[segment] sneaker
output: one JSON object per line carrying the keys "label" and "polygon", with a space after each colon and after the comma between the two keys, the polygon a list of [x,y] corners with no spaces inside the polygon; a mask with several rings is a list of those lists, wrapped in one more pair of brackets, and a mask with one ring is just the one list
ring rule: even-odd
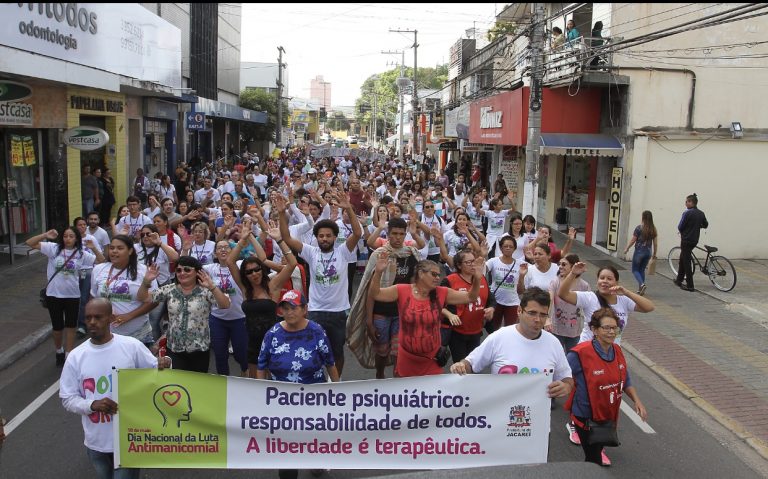
{"label": "sneaker", "polygon": [[64,365],[66,357],[64,352],[58,353],[57,351],[56,356],[56,365],[57,367],[61,367]]}
{"label": "sneaker", "polygon": [[683,287],[683,286],[682,282],[676,279],[672,282],[677,286],[681,288]]}
{"label": "sneaker", "polygon": [[611,461],[606,454],[604,448],[601,452],[601,465],[606,467],[611,466]]}
{"label": "sneaker", "polygon": [[639,289],[638,293],[640,296],[644,296],[647,288],[646,284],[642,284]]}
{"label": "sneaker", "polygon": [[570,421],[566,423],[566,428],[569,434],[569,441],[576,445],[580,445],[580,439],[573,424]]}

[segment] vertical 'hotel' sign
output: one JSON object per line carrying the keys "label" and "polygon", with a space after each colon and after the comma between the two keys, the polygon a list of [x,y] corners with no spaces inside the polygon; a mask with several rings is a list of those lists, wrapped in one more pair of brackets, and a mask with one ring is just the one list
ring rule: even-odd
{"label": "vertical 'hotel' sign", "polygon": [[614,167],[612,171],[611,185],[609,207],[608,230],[607,249],[611,251],[617,251],[618,247],[618,236],[620,209],[622,183],[623,179],[623,168],[619,167]]}

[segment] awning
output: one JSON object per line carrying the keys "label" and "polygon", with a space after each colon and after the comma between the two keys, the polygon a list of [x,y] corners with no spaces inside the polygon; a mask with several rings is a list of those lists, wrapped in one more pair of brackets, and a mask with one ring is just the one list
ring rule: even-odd
{"label": "awning", "polygon": [[624,148],[617,138],[612,135],[602,134],[576,134],[554,133],[542,133],[541,138],[540,155],[547,155],[597,156],[619,157],[624,155]]}

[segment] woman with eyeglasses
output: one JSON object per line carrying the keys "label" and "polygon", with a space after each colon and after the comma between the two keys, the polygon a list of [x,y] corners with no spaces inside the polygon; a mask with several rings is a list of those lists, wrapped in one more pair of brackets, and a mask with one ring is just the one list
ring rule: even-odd
{"label": "woman with eyeglasses", "polygon": [[[582,262],[576,262],[569,273],[562,279],[558,292],[559,298],[582,310],[584,318],[591,318],[596,311],[602,308],[611,308],[616,315],[619,329],[614,339],[616,344],[620,344],[622,334],[628,323],[629,315],[632,311],[647,313],[655,309],[654,304],[648,299],[628,290],[623,286],[619,284],[619,274],[615,267],[610,265],[597,269],[597,291],[573,291],[574,282],[586,271],[586,264]],[[594,337],[594,333],[590,327],[586,319],[578,343],[590,342]],[[573,426],[567,425],[571,442],[578,445],[580,440]],[[603,451],[603,465],[610,465],[610,461]]]}
{"label": "woman with eyeglasses", "polygon": [[592,314],[587,324],[593,335],[593,339],[579,344],[568,353],[567,358],[576,384],[565,406],[569,412],[580,444],[585,454],[585,461],[605,466],[610,465],[610,460],[606,464],[607,457],[601,444],[589,444],[589,431],[586,425],[590,420],[598,422],[612,421],[615,428],[618,421],[620,404],[624,393],[632,399],[637,414],[646,422],[647,412],[632,382],[624,355],[621,348],[615,341],[620,330],[618,317],[613,309],[604,307],[599,309]]}
{"label": "woman with eyeglasses", "polygon": [[[258,258],[263,255],[263,250],[253,235],[250,218],[244,218],[244,233],[235,247],[230,251],[226,262],[232,277],[243,295],[241,306],[244,316],[248,342],[247,355],[247,368],[249,377],[256,378],[258,359],[264,337],[269,330],[277,323],[277,303],[280,297],[283,285],[289,280],[298,263],[295,255],[281,237],[278,228],[270,229],[267,233],[280,249],[286,264],[280,265]],[[237,260],[242,249],[250,243],[257,249],[257,255],[244,259],[239,265]],[[269,273],[272,268],[280,272],[270,279]]]}
{"label": "woman with eyeglasses", "polygon": [[389,256],[385,251],[378,255],[373,277],[371,278],[369,294],[374,300],[384,302],[397,302],[400,325],[396,368],[395,375],[399,377],[405,377],[443,374],[443,369],[435,359],[441,347],[441,317],[443,308],[447,305],[472,304],[478,299],[483,273],[477,268],[468,266],[465,272],[471,272],[472,282],[468,291],[458,291],[441,285],[441,267],[435,262],[428,260],[421,261],[417,264],[413,284],[398,284],[384,288],[380,287],[382,273],[389,265]]}
{"label": "woman with eyeglasses", "polygon": [[[142,281],[145,277],[147,267],[139,262],[133,239],[126,235],[116,235],[109,244],[108,251],[108,262],[97,265],[93,268],[91,283],[91,296],[95,298],[102,297],[109,299],[111,303],[115,319],[111,326],[111,332],[136,338],[149,347],[153,345],[153,334],[149,319],[148,313],[156,307],[157,303],[150,302],[146,303],[138,299],[137,295]],[[157,282],[151,281],[150,289],[157,288]]]}
{"label": "woman with eyeglasses", "polygon": [[176,282],[165,285],[149,292],[150,285],[160,275],[160,268],[156,264],[149,267],[137,293],[137,300],[148,302],[162,302],[167,301],[169,321],[168,330],[166,334],[168,355],[171,357],[174,369],[208,373],[210,358],[210,337],[209,316],[213,304],[223,309],[228,308],[231,300],[213,281],[203,269],[202,265],[195,257],[183,256],[178,259],[176,270]]}
{"label": "woman with eyeglasses", "polygon": [[[179,257],[178,252],[171,246],[163,242],[156,226],[153,224],[143,226],[140,232],[140,243],[134,245],[137,255],[139,263],[147,267],[153,264],[157,265],[159,270],[158,285],[168,284],[172,279],[172,275],[170,269],[170,263],[175,262]],[[162,334],[163,327],[161,323],[166,310],[166,304],[159,301],[157,305],[153,310],[149,312],[149,318],[152,329],[153,340],[159,339]]]}
{"label": "woman with eyeglasses", "polygon": [[515,239],[516,247],[512,257],[518,261],[525,261],[524,244],[526,240],[523,230],[523,220],[521,215],[517,214],[513,214],[510,218],[510,221],[508,231],[505,235]]}

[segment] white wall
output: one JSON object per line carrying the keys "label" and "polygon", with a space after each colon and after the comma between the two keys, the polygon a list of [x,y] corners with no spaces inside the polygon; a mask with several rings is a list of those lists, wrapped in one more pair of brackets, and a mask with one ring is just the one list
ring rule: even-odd
{"label": "white wall", "polygon": [[[731,258],[768,258],[768,243],[762,239],[767,229],[762,208],[766,182],[768,142],[714,139],[702,144],[702,140],[655,140],[638,137],[633,151],[630,206],[622,215],[629,214],[629,222],[622,238],[622,247],[626,245],[625,239],[630,237],[633,229],[640,222],[642,210],[651,210],[659,235],[659,257],[665,257],[670,248],[679,244],[677,225],[685,206],[685,197],[695,192],[699,198],[699,207],[706,215],[711,227],[702,231],[700,243],[718,247],[722,254]],[[682,152],[677,154],[667,150]]]}

